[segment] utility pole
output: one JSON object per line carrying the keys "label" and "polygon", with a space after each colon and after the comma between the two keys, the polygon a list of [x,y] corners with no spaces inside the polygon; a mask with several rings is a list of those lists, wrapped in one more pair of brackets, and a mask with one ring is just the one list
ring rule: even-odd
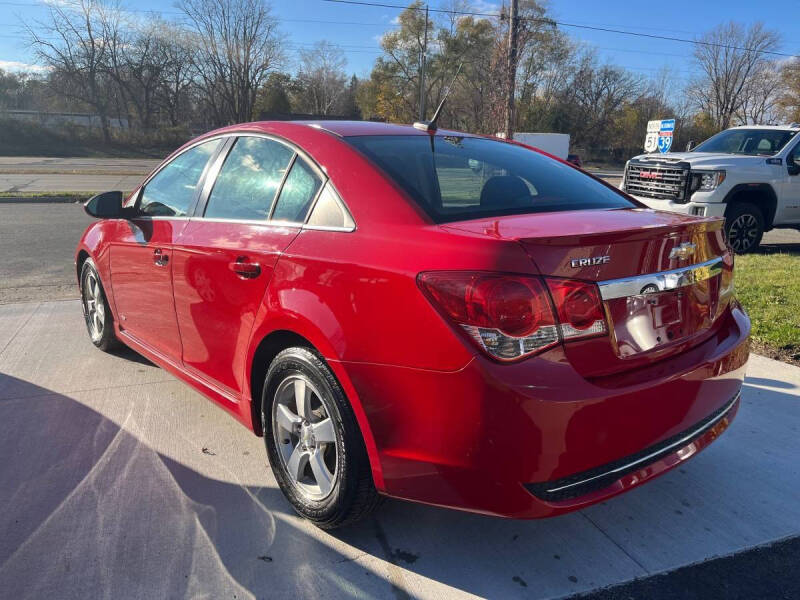
{"label": "utility pole", "polygon": [[426,3],[424,37],[422,53],[420,59],[419,90],[419,121],[421,122],[425,120],[425,114],[426,110],[425,103],[425,79],[426,61],[427,49],[428,27],[428,6]]}
{"label": "utility pole", "polygon": [[506,139],[513,139],[515,110],[515,87],[516,81],[517,59],[518,19],[518,0],[510,0],[508,43],[507,99],[505,126],[505,131]]}

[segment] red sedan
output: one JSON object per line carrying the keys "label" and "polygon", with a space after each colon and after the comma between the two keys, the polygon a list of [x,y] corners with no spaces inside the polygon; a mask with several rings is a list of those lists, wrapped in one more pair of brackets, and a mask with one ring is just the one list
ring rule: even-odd
{"label": "red sedan", "polygon": [[169,156],[126,201],[118,191],[95,196],[86,209],[99,220],[87,229],[77,248],[76,263],[88,331],[94,344],[105,351],[121,341],[224,407],[264,441],[276,480],[295,510],[322,527],[337,527],[366,515],[383,495],[506,517],[547,517],[586,506],[645,482],[698,453],[729,425],[737,410],[748,351],[749,319],[733,295],[733,258],[724,241],[721,220],[654,211],[569,164],[519,144],[456,132],[363,122],[261,123],[228,127],[196,139]]}

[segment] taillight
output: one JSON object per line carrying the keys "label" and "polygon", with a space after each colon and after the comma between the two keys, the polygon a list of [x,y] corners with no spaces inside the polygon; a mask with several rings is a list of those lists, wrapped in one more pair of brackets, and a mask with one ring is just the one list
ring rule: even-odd
{"label": "taillight", "polygon": [[565,340],[572,340],[606,334],[607,330],[605,316],[598,290],[595,284],[578,281],[551,278],[547,278],[547,283],[555,305],[557,309],[561,333]]}
{"label": "taillight", "polygon": [[[484,352],[499,360],[513,360],[540,352],[557,344],[561,338],[566,340],[603,334],[607,331],[599,296],[594,285],[564,280],[544,280],[538,277],[478,272],[427,272],[419,275],[420,287],[439,309],[466,332]],[[548,286],[557,293],[564,306],[556,303],[561,323],[554,312]]]}

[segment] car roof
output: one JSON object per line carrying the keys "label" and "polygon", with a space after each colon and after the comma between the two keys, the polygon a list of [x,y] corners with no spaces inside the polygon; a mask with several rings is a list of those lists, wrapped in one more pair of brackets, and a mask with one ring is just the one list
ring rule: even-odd
{"label": "car roof", "polygon": [[[418,129],[408,124],[400,124],[370,121],[332,120],[296,120],[288,123],[316,128],[341,137],[357,136],[416,135],[420,136],[429,135],[428,132]],[[449,130],[440,129],[436,131],[436,135],[456,135],[460,137],[473,137],[473,134]],[[262,123],[266,125],[276,123],[268,121],[257,123],[251,125],[258,125]]]}

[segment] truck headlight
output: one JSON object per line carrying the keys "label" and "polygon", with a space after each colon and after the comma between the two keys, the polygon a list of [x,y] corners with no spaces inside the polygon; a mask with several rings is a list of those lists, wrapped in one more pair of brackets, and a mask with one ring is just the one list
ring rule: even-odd
{"label": "truck headlight", "polygon": [[726,174],[725,170],[717,170],[715,171],[702,171],[692,172],[691,191],[711,191],[715,189],[725,180]]}

